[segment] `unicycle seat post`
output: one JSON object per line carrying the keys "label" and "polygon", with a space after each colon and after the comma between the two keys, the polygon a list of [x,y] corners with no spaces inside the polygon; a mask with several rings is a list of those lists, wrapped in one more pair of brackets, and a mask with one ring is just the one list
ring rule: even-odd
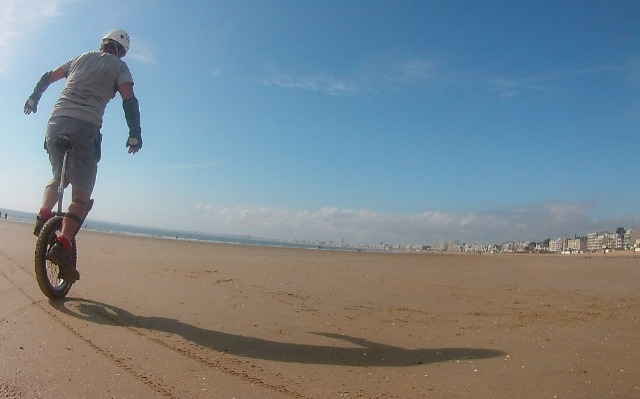
{"label": "unicycle seat post", "polygon": [[53,145],[60,150],[64,151],[63,161],[61,167],[60,180],[58,188],[58,203],[57,212],[60,216],[63,214],[62,210],[64,193],[66,177],[66,171],[68,156],[72,148],[72,143],[71,139],[67,136],[63,135],[59,135],[54,137],[53,141]]}
{"label": "unicycle seat post", "polygon": [[58,194],[57,213],[62,216],[63,199],[65,186],[66,172],[66,167],[69,150],[65,150],[63,158],[63,162],[61,168],[61,175],[59,184],[58,189]]}

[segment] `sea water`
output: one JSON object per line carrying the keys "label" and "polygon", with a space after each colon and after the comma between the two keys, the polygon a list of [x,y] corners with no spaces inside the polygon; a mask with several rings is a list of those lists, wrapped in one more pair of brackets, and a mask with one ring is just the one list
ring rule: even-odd
{"label": "sea water", "polygon": [[[325,248],[322,243],[317,243],[285,241],[257,238],[253,237],[206,233],[138,226],[87,219],[83,228],[103,232],[117,234],[164,238],[170,238],[182,240],[200,241],[260,246],[313,249],[321,247]],[[35,213],[24,212],[0,208],[0,222],[7,220],[29,223],[34,223],[36,217]]]}

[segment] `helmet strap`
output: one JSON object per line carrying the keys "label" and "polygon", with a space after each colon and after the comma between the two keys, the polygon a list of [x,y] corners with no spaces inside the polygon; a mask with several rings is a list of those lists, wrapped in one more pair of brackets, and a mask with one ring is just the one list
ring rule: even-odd
{"label": "helmet strap", "polygon": [[109,53],[115,55],[119,58],[121,58],[127,53],[123,51],[122,56],[120,53],[120,47],[117,42],[114,41],[110,39],[105,42],[103,42],[101,46],[101,50],[104,50]]}

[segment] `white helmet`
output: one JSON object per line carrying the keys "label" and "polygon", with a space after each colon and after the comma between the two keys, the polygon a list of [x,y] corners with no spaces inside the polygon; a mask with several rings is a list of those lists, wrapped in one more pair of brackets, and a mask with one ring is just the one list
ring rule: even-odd
{"label": "white helmet", "polygon": [[121,45],[125,51],[125,55],[129,51],[130,41],[129,36],[126,31],[121,29],[117,29],[108,33],[103,39],[103,41],[106,39],[110,39],[115,41]]}

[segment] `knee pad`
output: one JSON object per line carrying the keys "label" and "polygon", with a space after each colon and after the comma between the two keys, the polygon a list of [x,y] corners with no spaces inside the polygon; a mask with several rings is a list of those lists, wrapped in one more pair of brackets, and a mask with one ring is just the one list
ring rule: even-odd
{"label": "knee pad", "polygon": [[80,205],[84,207],[85,209],[85,213],[87,213],[88,214],[91,210],[94,204],[94,199],[90,199],[88,202],[84,202],[86,201],[79,199],[75,198],[73,199],[72,200],[72,204]]}
{"label": "knee pad", "polygon": [[[68,211],[66,215],[67,216],[75,220],[79,223],[82,224],[86,218],[93,205],[93,201],[92,199],[87,202],[85,200],[77,198],[73,198]],[[70,212],[72,208],[79,214],[72,213]]]}
{"label": "knee pad", "polygon": [[77,215],[69,212],[66,212],[64,215],[65,218],[67,218],[71,219],[75,221],[81,226],[84,220],[84,219]]}

